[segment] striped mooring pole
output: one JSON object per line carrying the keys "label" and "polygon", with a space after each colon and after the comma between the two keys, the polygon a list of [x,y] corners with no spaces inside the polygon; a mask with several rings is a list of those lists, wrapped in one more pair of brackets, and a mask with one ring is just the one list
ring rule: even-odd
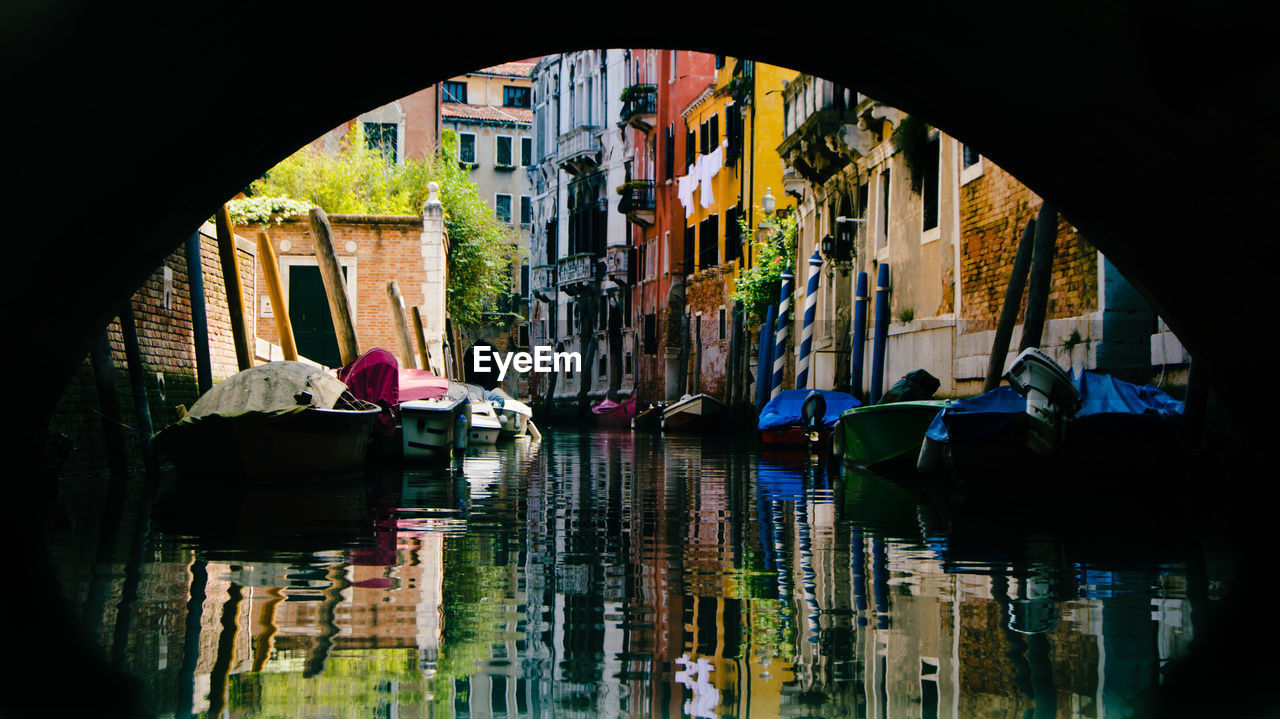
{"label": "striped mooring pole", "polygon": [[776,397],[782,390],[786,351],[786,332],[791,298],[794,291],[794,275],[790,272],[784,272],[781,277],[781,286],[779,306],[775,334],[775,347],[773,355],[773,377],[770,395],[770,399]]}
{"label": "striped mooring pole", "polygon": [[772,355],[773,339],[772,332],[776,325],[776,306],[769,305],[765,322],[760,326],[757,368],[756,369],[756,400],[757,408],[763,408],[770,398],[772,374]]}
{"label": "striped mooring pole", "polygon": [[798,352],[796,384],[795,389],[809,389],[809,379],[811,359],[813,328],[816,312],[816,306],[821,267],[824,262],[816,248],[808,261],[808,274],[801,337],[801,341]]}

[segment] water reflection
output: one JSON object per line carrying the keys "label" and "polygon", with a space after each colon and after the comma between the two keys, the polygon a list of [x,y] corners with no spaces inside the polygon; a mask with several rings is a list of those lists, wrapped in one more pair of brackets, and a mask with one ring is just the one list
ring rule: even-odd
{"label": "water reflection", "polygon": [[[1186,653],[1197,614],[1213,597],[1213,563],[1175,532],[1094,501],[1039,497],[942,485],[913,486],[824,464],[803,454],[761,453],[717,438],[553,431],[538,445],[525,440],[472,452],[453,467],[376,473],[355,483],[240,487],[166,485],[150,522],[146,496],[118,534],[93,546],[92,523],[72,521],[53,549],[69,595],[80,602],[105,651],[118,653],[138,676],[157,714],[215,716],[539,716],[1124,717],[1160,678],[1163,665]],[[87,496],[68,510],[91,518],[97,502]]]}

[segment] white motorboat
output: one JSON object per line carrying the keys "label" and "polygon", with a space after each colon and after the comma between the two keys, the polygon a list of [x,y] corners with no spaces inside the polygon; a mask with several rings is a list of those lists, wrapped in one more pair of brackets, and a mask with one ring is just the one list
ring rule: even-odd
{"label": "white motorboat", "polygon": [[501,429],[501,424],[492,404],[487,400],[485,391],[479,386],[466,383],[458,383],[467,390],[471,408],[471,416],[470,427],[468,431],[468,446],[485,445],[492,445],[497,443]]}
{"label": "white motorboat", "polygon": [[404,460],[408,462],[426,462],[448,460],[454,447],[466,447],[471,410],[465,388],[450,384],[450,390],[444,397],[404,401],[399,404]]}
{"label": "white motorboat", "polygon": [[499,439],[508,439],[523,436],[526,432],[528,423],[532,416],[532,410],[528,405],[513,398],[500,389],[494,389],[488,393],[487,399],[493,407],[495,411],[500,424]]}

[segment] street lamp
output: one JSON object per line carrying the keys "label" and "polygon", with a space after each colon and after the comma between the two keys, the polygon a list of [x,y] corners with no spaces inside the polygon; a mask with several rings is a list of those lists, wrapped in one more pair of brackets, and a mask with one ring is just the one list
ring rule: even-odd
{"label": "street lamp", "polygon": [[770,193],[771,188],[767,187],[765,193],[762,197],[761,202],[762,208],[765,214],[770,217],[772,216],[776,208],[776,200]]}

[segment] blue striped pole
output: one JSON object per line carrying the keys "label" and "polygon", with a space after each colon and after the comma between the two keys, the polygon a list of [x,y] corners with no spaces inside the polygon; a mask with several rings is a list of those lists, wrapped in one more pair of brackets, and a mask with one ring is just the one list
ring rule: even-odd
{"label": "blue striped pole", "polygon": [[864,369],[864,355],[866,336],[866,327],[868,292],[868,276],[865,271],[858,274],[854,304],[853,333],[851,353],[851,386],[852,394],[860,400],[865,397],[863,385]]}
{"label": "blue striped pole", "polygon": [[791,299],[793,292],[794,275],[789,272],[784,272],[781,277],[782,282],[775,334],[775,346],[773,354],[773,377],[770,398],[776,397],[782,390],[786,351],[786,332]]}
{"label": "blue striped pole", "polygon": [[760,331],[756,377],[756,403],[758,408],[763,408],[770,398],[772,371],[773,328],[776,324],[776,307],[771,304],[768,308],[764,324],[760,326]]}
{"label": "blue striped pole", "polygon": [[809,379],[813,329],[816,312],[816,306],[821,267],[823,262],[819,253],[816,249],[808,261],[808,275],[799,354],[797,364],[796,389],[809,389]]}
{"label": "blue striped pole", "polygon": [[872,371],[870,394],[871,404],[877,403],[883,394],[883,380],[887,334],[889,319],[889,263],[881,263],[879,267],[875,299],[875,322],[873,344]]}

